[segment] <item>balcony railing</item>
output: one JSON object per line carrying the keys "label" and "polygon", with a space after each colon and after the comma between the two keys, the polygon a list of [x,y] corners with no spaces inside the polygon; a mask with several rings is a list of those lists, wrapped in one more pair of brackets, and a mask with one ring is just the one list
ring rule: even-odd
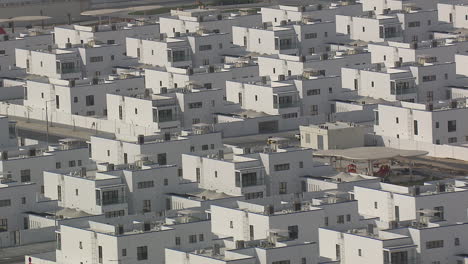
{"label": "balcony railing", "polygon": [[170,116],[172,117],[159,117],[159,123],[169,122],[176,121],[179,119],[175,116]]}
{"label": "balcony railing", "polygon": [[289,102],[287,103],[274,103],[273,106],[274,109],[282,109],[286,108],[297,107],[299,104],[296,102]]}
{"label": "balcony railing", "polygon": [[416,89],[415,87],[405,88],[400,88],[396,87],[398,88],[391,88],[391,94],[394,95],[403,95],[416,93]]}
{"label": "balcony railing", "polygon": [[127,199],[124,195],[124,197],[120,197],[109,199],[96,199],[96,204],[102,206],[117,204],[127,203]]}
{"label": "balcony railing", "polygon": [[76,73],[80,71],[76,68],[64,68],[66,69],[61,69],[61,74],[63,74]]}

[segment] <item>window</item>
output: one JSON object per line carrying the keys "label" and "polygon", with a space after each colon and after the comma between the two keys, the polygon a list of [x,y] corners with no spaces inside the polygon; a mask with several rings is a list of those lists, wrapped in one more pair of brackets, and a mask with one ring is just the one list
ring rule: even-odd
{"label": "window", "polygon": [[456,246],[460,246],[460,240],[458,237],[454,239],[454,245]]}
{"label": "window", "polygon": [[26,204],[26,197],[22,197],[21,199],[21,203],[24,204]]}
{"label": "window", "polygon": [[8,229],[8,219],[0,219],[0,232],[6,232]]}
{"label": "window", "polygon": [[352,215],[348,214],[346,216],[346,221],[349,222],[351,221],[351,216]]}
{"label": "window", "polygon": [[430,75],[428,76],[423,76],[422,81],[425,82],[435,81],[436,79],[436,75]]}
{"label": "window", "polygon": [[150,212],[151,210],[151,200],[143,200],[143,207],[142,209],[144,213],[146,212]]}
{"label": "window", "polygon": [[152,179],[151,181],[147,181],[139,182],[137,184],[138,188],[137,186],[138,189],[150,188],[154,187],[154,182]]}
{"label": "window", "polygon": [[204,241],[204,234],[199,234],[199,240],[200,242]]}
{"label": "window", "polygon": [[365,27],[362,27],[362,32],[365,32]]}
{"label": "window", "polygon": [[397,116],[396,118],[396,122],[398,125],[399,122],[399,118]]}
{"label": "window", "polygon": [[251,172],[247,173],[243,173],[242,176],[242,187],[246,187],[258,185],[259,183],[257,180],[257,173],[255,172]]}
{"label": "window", "polygon": [[108,218],[112,218],[116,217],[125,216],[125,211],[123,210],[119,210],[115,211],[109,211],[105,213],[105,217]]}
{"label": "window", "polygon": [[98,246],[98,261],[99,263],[103,263],[103,255],[102,246]]}
{"label": "window", "polygon": [[324,217],[324,225],[327,226],[329,225],[329,218],[328,217]]}
{"label": "window", "polygon": [[163,182],[164,186],[166,186],[168,185],[168,179],[164,179],[164,184]]}
{"label": "window", "polygon": [[93,57],[90,57],[90,62],[93,63],[98,62],[102,62],[103,60],[103,56],[97,56]]}
{"label": "window", "polygon": [[161,153],[157,155],[157,161],[158,165],[167,165],[167,157],[166,153]]}
{"label": "window", "polygon": [[74,160],[70,160],[72,161],[69,161],[69,167],[75,167],[76,166],[76,162]]}
{"label": "window", "polygon": [[159,122],[162,122],[173,121],[172,113],[172,109],[165,109],[163,110],[158,110],[157,112],[158,114],[153,116],[159,116]]}
{"label": "window", "polygon": [[31,173],[30,169],[25,169],[27,170],[22,170],[20,171],[21,177],[21,182],[30,182],[31,180]]}
{"label": "window", "polygon": [[140,246],[142,247],[137,247],[137,260],[146,260],[148,259],[148,255],[147,246]]}
{"label": "window", "polygon": [[333,88],[331,87],[328,88],[329,93],[333,93]]}
{"label": "window", "polygon": [[304,39],[310,39],[317,38],[317,33],[306,33],[304,37],[306,38]]}
{"label": "window", "polygon": [[127,256],[127,251],[124,247],[124,249],[122,249],[122,256]]}
{"label": "window", "polygon": [[199,47],[199,51],[204,51],[211,50],[212,48],[212,46],[210,45],[200,45]]}
{"label": "window", "polygon": [[77,103],[78,101],[78,97],[74,97],[74,103]]}
{"label": "window", "polygon": [[263,198],[263,192],[255,192],[251,193],[248,193],[244,194],[245,199],[247,200],[254,199]]}
{"label": "window", "polygon": [[113,55],[111,55],[110,58],[113,62],[115,60],[115,56]]}
{"label": "window", "polygon": [[190,235],[189,238],[189,243],[196,243],[197,241],[197,236],[195,235]]}
{"label": "window", "polygon": [[290,164],[288,163],[284,163],[286,164],[278,164],[274,165],[274,170],[277,171],[282,171],[289,170],[290,168]]}
{"label": "window", "polygon": [[374,202],[374,208],[377,209],[378,209],[378,203],[376,202]]}
{"label": "window", "polygon": [[79,241],[79,249],[82,249],[83,248],[82,243],[82,241]]}
{"label": "window", "polygon": [[448,138],[448,143],[456,143],[457,141],[457,137],[452,137]]}
{"label": "window", "polygon": [[209,148],[208,144],[204,144],[206,145],[202,145],[202,150],[204,150],[204,151],[209,149]]}
{"label": "window", "polygon": [[448,123],[448,132],[455,132],[456,130],[456,120],[449,120]]}
{"label": "window", "polygon": [[299,164],[299,168],[303,168],[303,161],[300,161]]}
{"label": "window", "polygon": [[271,263],[273,264],[290,264],[291,263],[290,260],[283,260],[281,261],[275,261]]}
{"label": "window", "polygon": [[358,256],[362,256],[362,250],[360,249],[358,249]]}
{"label": "window", "polygon": [[233,221],[230,221],[230,227],[232,230],[233,226]]}
{"label": "window", "polygon": [[412,21],[414,22],[409,22],[408,25],[408,27],[420,27],[420,21]]}
{"label": "window", "polygon": [[318,115],[319,111],[318,113],[319,109],[318,111],[318,105],[311,105],[311,115]]}
{"label": "window", "polygon": [[427,241],[426,244],[426,249],[443,248],[444,246],[444,241],[442,240],[436,240],[432,241]]}
{"label": "window", "polygon": [[181,244],[181,240],[180,237],[175,237],[175,245],[179,246]]}
{"label": "window", "polygon": [[418,135],[418,121],[416,120],[413,121],[414,125],[414,135]]}
{"label": "window", "polygon": [[202,104],[203,106],[202,102],[195,102],[193,103],[189,103],[188,105],[190,110],[191,109],[198,108],[202,108]]}
{"label": "window", "polygon": [[439,122],[436,122],[435,124],[435,128],[439,128]]}
{"label": "window", "polygon": [[93,106],[94,104],[94,95],[90,95],[86,96],[86,106]]}
{"label": "window", "polygon": [[287,182],[280,182],[279,185],[279,194],[286,194],[287,192]]}
{"label": "window", "polygon": [[340,215],[338,216],[337,217],[337,224],[344,224],[344,215]]}
{"label": "window", "polygon": [[118,190],[110,190],[108,191],[103,191],[102,194],[102,205],[104,205],[117,204],[119,201],[119,195]]}
{"label": "window", "polygon": [[298,117],[298,113],[286,113],[288,114],[283,114],[282,117],[283,119],[296,118]]}
{"label": "window", "polygon": [[320,95],[320,89],[312,89],[307,91],[307,96],[316,95]]}
{"label": "window", "polygon": [[0,207],[6,207],[11,206],[11,201],[10,199],[6,199],[4,200],[0,200]]}
{"label": "window", "polygon": [[293,239],[297,239],[298,237],[298,226],[296,225],[292,226],[288,226],[288,230],[289,238],[293,240]]}
{"label": "window", "polygon": [[115,40],[107,40],[107,44],[111,45],[114,44],[115,44]]}
{"label": "window", "polygon": [[77,189],[75,189],[75,195],[78,196],[79,194],[79,190]]}

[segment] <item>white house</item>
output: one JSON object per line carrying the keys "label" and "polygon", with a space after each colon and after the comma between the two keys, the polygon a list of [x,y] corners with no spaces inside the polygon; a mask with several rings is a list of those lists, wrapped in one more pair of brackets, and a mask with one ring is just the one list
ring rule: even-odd
{"label": "white house", "polygon": [[192,67],[196,67],[204,65],[217,64],[224,62],[223,53],[231,48],[231,35],[226,33],[217,33],[204,30],[199,30],[195,32],[178,34],[174,37],[153,39],[143,38],[127,38],[127,54],[138,59],[142,63],[155,66]]}
{"label": "white house", "polygon": [[381,136],[395,140],[401,139],[413,141],[426,142],[432,144],[448,144],[460,142],[466,142],[467,128],[465,128],[463,120],[466,110],[463,102],[457,103],[455,100],[454,103],[446,102],[431,104],[422,104],[402,103],[402,106],[379,105],[375,113],[375,123],[374,128],[375,134]]}
{"label": "white house", "polygon": [[254,10],[244,10],[237,12],[220,13],[220,10],[214,9],[202,8],[184,10],[182,9],[173,9],[170,16],[163,16],[159,18],[160,28],[160,32],[167,35],[170,38],[182,33],[196,32],[200,29],[217,32],[232,34],[232,26],[260,26],[262,22],[261,15]]}
{"label": "white house", "polygon": [[106,95],[110,93],[125,96],[133,96],[144,95],[145,92],[144,77],[127,74],[122,74],[118,75],[110,75],[105,79],[99,79],[63,80],[40,78],[36,78],[26,81],[24,106],[35,108],[44,109],[46,104],[49,104],[48,108],[51,113],[56,112],[68,113],[69,114],[87,116],[107,116],[107,99]]}
{"label": "white house", "polygon": [[283,21],[292,22],[290,21],[298,22],[303,21],[304,18],[312,18],[323,21],[328,20],[338,14],[355,16],[362,13],[362,4],[354,1],[342,1],[333,3],[327,5],[323,3],[299,6],[279,5],[275,6],[263,7],[261,8],[262,22],[269,22],[278,27]]}
{"label": "white house", "polygon": [[59,48],[66,48],[71,45],[84,44],[89,43],[91,40],[97,43],[110,44],[120,44],[123,53],[125,52],[126,38],[129,37],[139,37],[144,38],[155,37],[159,37],[159,24],[149,21],[137,21],[139,22],[122,23],[102,24],[93,26],[73,25],[62,25],[54,27],[55,40],[55,44],[57,44]]}

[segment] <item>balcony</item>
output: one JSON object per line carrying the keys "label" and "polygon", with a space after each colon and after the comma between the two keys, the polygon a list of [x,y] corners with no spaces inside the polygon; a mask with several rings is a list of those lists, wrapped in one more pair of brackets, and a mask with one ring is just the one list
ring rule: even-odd
{"label": "balcony", "polygon": [[245,187],[249,187],[260,186],[264,185],[264,178],[256,173],[254,172],[248,173],[244,173],[236,172],[236,176],[235,174],[236,179],[235,186],[238,187],[244,188]]}
{"label": "balcony", "polygon": [[391,85],[390,94],[395,95],[403,95],[414,94],[418,91],[416,91],[416,87],[414,83],[403,82],[399,82],[395,83],[396,82],[391,82]]}
{"label": "balcony", "polygon": [[168,60],[171,62],[181,62],[190,61],[191,59],[190,54],[188,50],[168,50]]}
{"label": "balcony", "polygon": [[382,38],[388,39],[395,38],[399,38],[402,36],[401,33],[400,27],[399,25],[397,26],[383,27],[382,25],[380,28],[379,37]]}

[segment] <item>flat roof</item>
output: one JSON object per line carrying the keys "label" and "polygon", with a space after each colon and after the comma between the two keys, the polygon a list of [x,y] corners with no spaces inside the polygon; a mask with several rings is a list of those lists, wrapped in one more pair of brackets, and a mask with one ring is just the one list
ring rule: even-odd
{"label": "flat roof", "polygon": [[389,159],[401,156],[402,157],[413,157],[426,155],[429,153],[426,151],[412,150],[405,150],[386,147],[358,147],[356,148],[343,149],[323,150],[315,151],[313,155],[315,156],[328,157],[339,157],[344,159],[355,160],[370,160]]}

